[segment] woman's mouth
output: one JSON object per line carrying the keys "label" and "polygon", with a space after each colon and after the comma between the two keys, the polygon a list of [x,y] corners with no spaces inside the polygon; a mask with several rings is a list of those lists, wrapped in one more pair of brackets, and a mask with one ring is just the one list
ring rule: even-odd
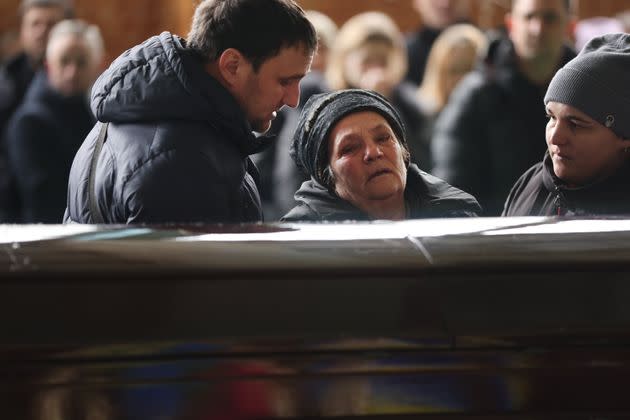
{"label": "woman's mouth", "polygon": [[371,180],[377,177],[387,174],[391,173],[391,170],[387,169],[383,169],[376,171],[369,176],[367,180]]}

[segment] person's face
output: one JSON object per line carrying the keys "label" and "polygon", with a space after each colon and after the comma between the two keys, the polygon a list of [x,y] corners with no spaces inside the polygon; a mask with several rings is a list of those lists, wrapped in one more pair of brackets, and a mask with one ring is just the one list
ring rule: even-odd
{"label": "person's face", "polygon": [[556,102],[548,102],[547,107],[547,112],[549,119],[546,129],[546,138],[549,154],[552,159],[554,172],[558,178],[571,185],[583,185],[603,178],[615,172],[625,161],[624,149],[630,146],[630,140],[624,140],[619,137],[611,130],[572,106]]}
{"label": "person's face", "polygon": [[407,169],[404,160],[404,151],[393,130],[385,118],[376,112],[364,111],[351,114],[343,118],[335,125],[328,138],[329,163],[333,178],[337,195],[360,209],[367,211],[380,201],[404,195],[406,184]]}
{"label": "person's face", "polygon": [[349,87],[371,90],[378,92],[385,96],[389,96],[393,87],[396,83],[392,62],[393,46],[387,42],[383,41],[369,41],[360,47],[348,53],[344,61],[344,76]]}
{"label": "person's face", "polygon": [[466,17],[467,0],[414,0],[414,6],[421,16],[423,24],[433,28],[440,29],[444,28]]}
{"label": "person's face", "polygon": [[251,126],[256,132],[263,133],[269,129],[272,121],[276,116],[277,111],[285,105],[294,108],[299,104],[299,82],[310,69],[312,54],[300,45],[299,47],[290,47],[282,49],[279,54],[265,61],[256,73],[250,63],[245,70],[244,81],[236,86],[233,92],[244,111]]}
{"label": "person's face", "polygon": [[46,63],[47,74],[50,85],[57,91],[66,96],[71,96],[85,94],[95,79],[98,66],[95,59],[86,42],[78,37],[71,35],[65,35],[54,38],[51,43],[47,54]]}
{"label": "person's face", "polygon": [[569,17],[563,0],[517,0],[513,5],[511,13],[506,16],[506,23],[517,54],[521,59],[532,59],[543,58],[556,59],[560,54],[565,37],[568,33]]}
{"label": "person's face", "polygon": [[55,24],[62,20],[64,16],[64,12],[62,8],[57,6],[43,6],[45,7],[36,6],[26,10],[22,18],[20,34],[20,39],[24,50],[33,61],[39,61],[44,58],[48,36],[50,31]]}

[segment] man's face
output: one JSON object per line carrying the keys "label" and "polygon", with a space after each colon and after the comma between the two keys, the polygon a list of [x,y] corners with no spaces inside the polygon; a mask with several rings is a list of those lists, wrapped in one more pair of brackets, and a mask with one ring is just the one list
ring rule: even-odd
{"label": "man's face", "polygon": [[437,29],[442,29],[454,23],[467,17],[468,0],[414,0],[414,6],[421,16],[424,25]]}
{"label": "man's face", "polygon": [[232,92],[243,109],[254,131],[264,133],[270,128],[272,120],[276,117],[276,113],[285,105],[295,108],[299,102],[299,82],[310,69],[312,58],[312,52],[308,51],[302,46],[283,48],[279,54],[265,61],[256,72],[248,62],[244,82],[236,86]]}
{"label": "man's face", "polygon": [[615,172],[623,163],[626,159],[624,149],[630,146],[630,140],[624,140],[619,137],[611,130],[572,106],[556,102],[548,102],[547,107],[547,112],[549,119],[546,129],[546,137],[549,154],[552,159],[554,171],[557,177],[569,184],[579,186],[601,179]]}
{"label": "man's face", "polygon": [[391,127],[385,118],[379,114],[371,111],[364,111],[351,114],[345,117],[336,124],[330,134],[328,140],[329,162],[334,180],[335,190],[338,196],[366,212],[383,201],[404,195],[406,184],[407,169],[404,160],[404,150]]}
{"label": "man's face", "polygon": [[52,40],[47,53],[46,62],[47,75],[50,85],[57,91],[66,96],[82,95],[86,93],[88,89],[94,81],[96,77],[98,67],[94,55],[85,41],[73,35],[62,35]]}
{"label": "man's face", "polygon": [[20,34],[21,42],[24,50],[34,62],[38,62],[42,60],[44,56],[49,33],[53,26],[64,18],[64,12],[62,8],[57,6],[47,6],[43,7],[37,6],[26,10],[22,18]]}
{"label": "man's face", "polygon": [[521,58],[526,60],[544,58],[554,60],[558,58],[561,52],[563,43],[568,32],[569,16],[563,0],[516,0],[513,5],[511,13],[506,17],[506,21],[511,39],[515,47],[517,55]]}

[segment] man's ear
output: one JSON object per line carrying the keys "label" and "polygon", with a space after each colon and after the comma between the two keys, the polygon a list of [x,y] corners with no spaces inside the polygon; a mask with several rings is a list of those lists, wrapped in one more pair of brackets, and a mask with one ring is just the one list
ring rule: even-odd
{"label": "man's ear", "polygon": [[237,50],[233,48],[228,48],[219,56],[218,63],[219,71],[223,79],[231,86],[237,85],[242,78],[244,67],[247,63],[244,56]]}
{"label": "man's ear", "polygon": [[622,143],[624,150],[625,153],[630,153],[630,139],[627,139],[621,138]]}

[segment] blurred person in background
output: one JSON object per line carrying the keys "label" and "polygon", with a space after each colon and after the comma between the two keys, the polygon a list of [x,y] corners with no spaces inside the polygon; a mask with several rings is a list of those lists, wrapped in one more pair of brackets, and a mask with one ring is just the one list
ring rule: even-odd
{"label": "blurred person in background", "polygon": [[372,90],[386,97],[400,114],[407,131],[412,153],[411,160],[424,170],[430,166],[429,156],[421,155],[413,155],[414,151],[424,150],[415,146],[421,142],[421,135],[424,124],[423,113],[416,95],[416,86],[403,80],[407,69],[407,59],[403,35],[390,17],[380,12],[367,12],[352,16],[340,29],[331,55],[326,77],[331,90],[352,89],[361,89]]}
{"label": "blurred person in background", "polygon": [[421,149],[414,154],[430,156],[430,143],[433,133],[435,121],[447,103],[451,93],[460,80],[475,67],[479,60],[486,52],[488,40],[481,30],[470,24],[457,24],[448,28],[440,34],[434,43],[428,58],[425,74],[422,84],[418,90],[418,98],[425,114],[422,141],[410,146],[421,147]]}
{"label": "blurred person in background", "polygon": [[549,120],[546,129],[547,152],[542,160],[527,171],[514,186],[507,200],[503,216],[552,215],[630,215],[630,209],[630,98],[630,34],[606,34],[589,41],[577,57],[558,71],[552,80],[544,100]]}
{"label": "blurred person in background", "polygon": [[487,56],[482,66],[462,79],[451,95],[448,103],[436,121],[431,146],[435,175],[477,197],[487,216],[499,216],[512,185],[524,171],[540,160],[545,151],[544,144],[540,140],[544,135],[546,116],[541,104],[548,85],[555,72],[575,55],[572,49],[565,45],[565,40],[571,31],[572,18],[569,0],[513,0],[510,13],[504,17],[509,37],[496,39],[489,44]]}
{"label": "blurred person in background", "polygon": [[268,146],[271,139],[253,134],[267,132],[282,106],[296,107],[299,102],[299,82],[309,70],[317,44],[316,33],[303,11],[293,0],[203,0],[196,8],[188,38],[184,39],[168,32],[152,37],[124,53],[99,77],[92,91],[92,109],[100,122],[87,137],[75,157],[70,174],[65,222],[92,223],[235,223],[262,221],[263,216],[259,192],[259,175],[249,156]]}
{"label": "blurred person in background", "polygon": [[338,28],[332,19],[323,13],[308,9],[305,14],[315,29],[318,39],[318,46],[310,70],[300,82],[300,102],[297,108],[284,107],[273,122],[270,132],[277,135],[275,142],[260,153],[252,156],[260,172],[261,178],[261,198],[267,220],[277,220],[294,206],[293,194],[305,179],[294,163],[289,154],[289,149],[303,104],[314,94],[323,93],[330,90],[325,79],[325,74],[329,59],[330,51],[334,44]]}
{"label": "blurred person in background", "polygon": [[297,205],[281,220],[286,221],[399,220],[432,217],[464,217],[477,215],[481,210],[476,200],[471,196],[420,170],[415,164],[411,163],[403,121],[393,106],[381,95],[373,91],[350,89],[312,96],[303,109],[291,149],[291,154],[298,167],[310,177],[295,194]]}
{"label": "blurred person in background", "polygon": [[612,17],[608,17],[598,16],[577,21],[574,32],[575,44],[576,50],[580,50],[593,38],[610,33],[618,33],[626,31],[623,24],[619,19]]}
{"label": "blurred person in background", "polygon": [[619,13],[614,17],[623,25],[623,32],[628,33],[630,33],[630,9],[629,9]]}
{"label": "blurred person in background", "polygon": [[68,178],[72,161],[80,145],[96,122],[88,106],[88,97],[91,86],[102,69],[104,53],[103,42],[99,29],[80,20],[64,20],[52,28],[46,50],[45,68],[36,75],[23,101],[9,122],[6,136],[10,172],[17,187],[18,211],[13,221],[20,223],[61,223],[66,202]]}
{"label": "blurred person in background", "polygon": [[18,210],[16,206],[16,192],[9,173],[5,134],[6,126],[9,120],[21,102],[36,72],[41,69],[44,57],[49,33],[53,26],[60,21],[73,15],[73,9],[70,0],[22,0],[19,10],[20,18],[19,40],[21,45],[21,52],[11,58],[0,66],[0,222],[10,222]]}
{"label": "blurred person in background", "polygon": [[470,5],[469,0],[411,0],[414,8],[419,14],[421,21],[421,27],[416,31],[408,35],[406,44],[407,48],[408,62],[408,70],[405,79],[419,86],[422,82],[427,61],[432,45],[442,31],[449,26],[458,23],[469,21]]}
{"label": "blurred person in background", "polygon": [[21,47],[19,39],[19,35],[16,31],[10,30],[0,34],[0,65],[9,59],[17,55],[21,52]]}
{"label": "blurred person in background", "polygon": [[22,49],[20,53],[13,57],[0,68],[0,123],[0,129],[4,126],[21,101],[29,85],[35,74],[42,66],[49,33],[53,26],[61,20],[72,16],[73,12],[70,0],[22,0],[19,11],[21,19],[19,38]]}

